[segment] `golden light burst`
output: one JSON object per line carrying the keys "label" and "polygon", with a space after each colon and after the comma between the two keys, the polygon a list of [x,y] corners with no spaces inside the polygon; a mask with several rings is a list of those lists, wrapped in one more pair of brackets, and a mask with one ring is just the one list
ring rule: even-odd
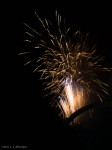
{"label": "golden light burst", "polygon": [[59,98],[59,102],[60,110],[61,108],[63,113],[64,111],[65,117],[69,118],[68,117],[73,113],[85,105],[86,101],[85,103],[85,96],[84,89],[79,85],[76,84],[78,83],[73,83],[73,81],[68,78],[66,78],[63,86],[64,86],[63,93],[64,91],[63,95],[61,92],[61,96]]}
{"label": "golden light burst", "polygon": [[[27,30],[26,35],[28,36],[26,41],[34,45],[34,51],[38,56],[38,52],[42,50],[44,52],[42,56],[38,58],[33,56],[33,58],[29,60],[25,63],[26,65],[31,63],[36,62],[37,67],[34,68],[34,72],[40,72],[41,74],[40,79],[45,80],[46,90],[49,89],[50,93],[56,96],[54,100],[58,105],[64,118],[67,118],[73,113],[85,105],[90,103],[92,99],[89,99],[90,95],[95,96],[102,101],[103,97],[102,98],[103,93],[108,94],[107,89],[108,85],[100,79],[98,74],[104,72],[111,71],[111,68],[104,67],[100,62],[104,59],[96,55],[96,48],[94,45],[90,46],[90,43],[88,43],[89,36],[87,32],[86,36],[79,31],[72,32],[71,29],[66,27],[64,18],[63,20],[61,16],[56,10],[55,15],[55,20],[54,25],[50,20],[44,19],[43,20],[35,13],[38,20],[42,26],[42,34],[35,29],[26,24]],[[34,53],[31,51],[27,51],[19,54],[28,54]]]}

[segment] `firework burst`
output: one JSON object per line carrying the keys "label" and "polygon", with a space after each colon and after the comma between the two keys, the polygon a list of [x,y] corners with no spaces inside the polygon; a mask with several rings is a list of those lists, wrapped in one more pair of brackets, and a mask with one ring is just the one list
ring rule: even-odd
{"label": "firework burst", "polygon": [[[90,46],[88,42],[88,34],[84,35],[79,31],[77,31],[71,34],[71,29],[66,27],[64,18],[63,20],[61,16],[56,10],[55,15],[55,22],[54,24],[50,21],[46,19],[42,20],[35,12],[35,14],[38,20],[42,26],[44,33],[41,33],[26,24],[25,25],[28,31],[26,33],[28,37],[27,42],[33,43],[36,53],[42,50],[44,52],[42,56],[38,58],[33,57],[33,59],[25,63],[26,65],[32,63],[34,60],[38,66],[34,68],[34,72],[38,71],[42,74],[40,78],[45,80],[46,87],[45,89],[50,91],[50,95],[51,94],[57,95],[54,100],[59,107],[64,118],[68,118],[73,113],[79,109],[87,104],[91,103],[90,95],[95,96],[101,101],[103,100],[103,93],[108,94],[107,89],[108,85],[99,78],[98,75],[99,72],[104,72],[112,70],[104,67],[99,63],[104,59],[95,55],[96,49],[94,45]],[[23,54],[28,54],[33,52],[24,52]]]}

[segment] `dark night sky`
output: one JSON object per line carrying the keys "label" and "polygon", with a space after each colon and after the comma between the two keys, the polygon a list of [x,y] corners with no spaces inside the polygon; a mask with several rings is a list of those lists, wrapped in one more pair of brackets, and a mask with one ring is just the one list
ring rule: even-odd
{"label": "dark night sky", "polygon": [[[18,1],[13,4],[8,11],[6,20],[10,34],[6,35],[5,46],[6,48],[3,59],[3,74],[4,72],[3,79],[4,79],[3,86],[3,96],[1,102],[1,130],[0,128],[2,142],[1,145],[26,145],[30,148],[38,148],[40,145],[42,150],[44,145],[48,148],[53,150],[55,147],[59,149],[60,147],[65,148],[69,145],[69,149],[77,147],[79,149],[84,148],[82,149],[90,150],[104,147],[104,149],[110,150],[112,149],[110,139],[112,139],[112,131],[111,127],[112,111],[106,109],[98,111],[98,117],[96,114],[96,119],[89,124],[93,123],[95,127],[94,129],[70,128],[64,126],[62,121],[60,120],[55,111],[49,106],[47,102],[47,98],[43,98],[43,94],[41,82],[39,81],[39,77],[37,74],[33,74],[29,66],[25,68],[23,64],[24,60],[16,55],[21,47],[24,35],[24,31],[23,22],[25,21],[29,22],[33,24],[34,14],[35,10],[40,16],[50,18],[52,19],[55,10],[58,9],[61,14],[66,18],[66,22],[71,26],[80,29],[84,32],[89,32],[95,36],[95,40],[98,41],[99,54],[106,56],[105,65],[112,66],[111,56],[112,46],[111,42],[112,28],[111,18],[112,10],[109,3],[85,2],[75,2],[69,1],[63,2],[55,1],[57,0],[51,2],[42,0],[43,1],[20,2]],[[107,81],[112,85],[110,77]],[[111,102],[111,92],[109,98]],[[8,16],[11,19],[8,22]],[[102,119],[99,122],[98,119]],[[50,144],[53,143],[53,146]]]}

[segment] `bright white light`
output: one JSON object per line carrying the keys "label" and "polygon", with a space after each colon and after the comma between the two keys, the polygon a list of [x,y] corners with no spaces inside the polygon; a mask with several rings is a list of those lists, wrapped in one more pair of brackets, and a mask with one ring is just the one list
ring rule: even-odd
{"label": "bright white light", "polygon": [[64,116],[68,118],[70,115],[79,109],[84,106],[85,102],[85,97],[83,88],[82,88],[78,85],[77,84],[72,82],[73,81],[68,78],[67,77],[64,83],[63,82],[64,88],[63,93],[64,93],[62,97],[60,97],[60,101],[59,102],[60,106],[62,109]]}

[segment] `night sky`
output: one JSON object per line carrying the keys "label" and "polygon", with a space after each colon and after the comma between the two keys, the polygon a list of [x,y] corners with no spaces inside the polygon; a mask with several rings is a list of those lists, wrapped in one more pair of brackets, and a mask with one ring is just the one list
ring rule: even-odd
{"label": "night sky", "polygon": [[[5,42],[3,50],[3,81],[2,85],[3,89],[1,101],[1,115],[0,113],[1,121],[0,136],[2,140],[0,143],[0,145],[25,145],[29,148],[33,149],[42,149],[45,147],[54,150],[55,148],[59,149],[68,147],[68,150],[73,149],[79,149],[94,150],[103,148],[106,150],[112,150],[112,145],[111,141],[112,137],[112,109],[110,108],[99,109],[95,115],[93,120],[87,121],[84,126],[80,127],[72,127],[65,126],[64,122],[59,118],[57,114],[57,110],[51,108],[48,102],[51,97],[44,98],[43,96],[45,93],[43,90],[42,83],[39,79],[39,74],[35,73],[32,73],[32,66],[24,67],[24,58],[17,55],[23,48],[24,33],[24,29],[23,21],[31,24],[35,24],[35,16],[34,12],[36,11],[39,16],[43,18],[48,18],[52,19],[54,17],[54,13],[57,8],[62,15],[66,20],[67,24],[75,29],[79,29],[83,32],[89,32],[94,38],[97,43],[98,50],[98,54],[105,57],[104,65],[112,67],[112,63],[111,59],[112,53],[112,45],[111,41],[112,29],[112,25],[111,21],[112,15],[112,10],[109,3],[86,2],[74,1],[75,2],[69,1],[64,2],[56,1],[36,1],[22,2],[17,1],[11,5],[11,2],[7,13],[5,21],[6,21],[5,25],[10,33],[5,35]],[[109,83],[110,87],[109,94],[110,94],[107,98],[108,101],[112,101],[111,98],[112,79],[111,75],[105,75],[105,79]]]}

